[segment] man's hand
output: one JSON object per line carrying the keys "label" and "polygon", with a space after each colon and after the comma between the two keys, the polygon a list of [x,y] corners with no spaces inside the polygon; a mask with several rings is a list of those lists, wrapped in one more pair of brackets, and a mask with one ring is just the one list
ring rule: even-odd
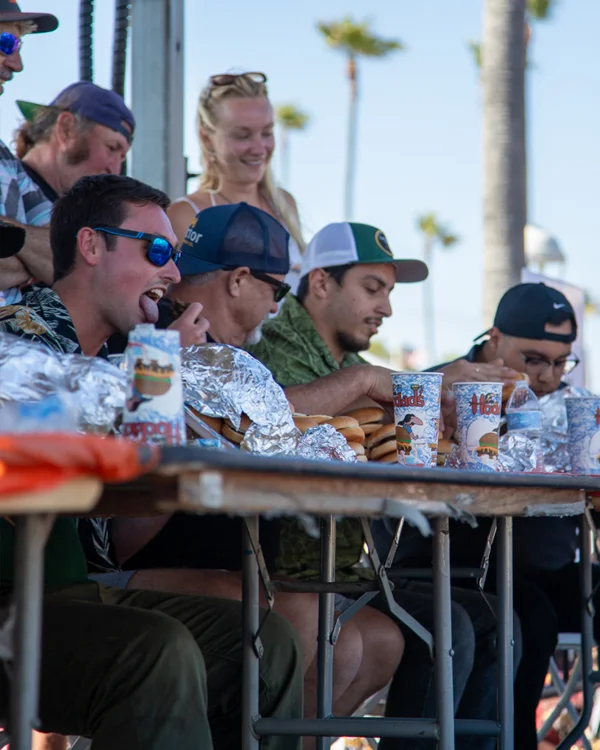
{"label": "man's hand", "polygon": [[472,363],[462,359],[448,365],[440,370],[444,375],[443,387],[448,388],[458,382],[502,382],[506,384],[510,384],[515,382],[518,374],[515,370],[505,367],[502,359],[498,359],[490,363]]}
{"label": "man's hand", "polygon": [[0,290],[5,290],[14,287],[21,287],[27,284],[30,280],[32,275],[29,271],[17,256],[11,256],[10,258],[0,259]]}
{"label": "man's hand", "polygon": [[209,329],[210,324],[208,320],[200,315],[203,309],[202,304],[196,302],[190,304],[178,319],[169,326],[169,330],[178,330],[181,338],[181,346],[184,347],[206,343],[207,339],[206,334]]}
{"label": "man's hand", "polygon": [[366,365],[369,380],[368,383],[368,388],[365,395],[377,402],[385,404],[393,401],[392,371],[387,368],[379,366]]}

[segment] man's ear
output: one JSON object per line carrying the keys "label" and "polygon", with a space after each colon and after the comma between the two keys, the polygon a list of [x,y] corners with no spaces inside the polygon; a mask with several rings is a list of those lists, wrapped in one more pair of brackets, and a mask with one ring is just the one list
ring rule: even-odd
{"label": "man's ear", "polygon": [[250,269],[247,267],[239,267],[229,272],[226,282],[228,293],[233,297],[237,298],[241,295],[243,288],[249,279],[250,275]]}
{"label": "man's ear", "polygon": [[98,265],[101,250],[106,249],[102,245],[105,241],[101,238],[99,233],[88,227],[84,227],[77,233],[76,244],[76,256],[80,256],[85,264],[92,266]]}
{"label": "man's ear", "polygon": [[57,119],[55,127],[55,135],[60,145],[64,147],[74,138],[77,132],[77,123],[74,116],[71,112],[62,112]]}
{"label": "man's ear", "polygon": [[489,335],[490,337],[487,343],[489,353],[492,358],[496,358],[499,348],[501,339],[503,335],[499,329],[494,327],[490,330]]}
{"label": "man's ear", "polygon": [[319,299],[326,299],[329,293],[330,286],[333,279],[325,270],[326,269],[318,268],[310,271],[308,280],[309,288],[309,292]]}

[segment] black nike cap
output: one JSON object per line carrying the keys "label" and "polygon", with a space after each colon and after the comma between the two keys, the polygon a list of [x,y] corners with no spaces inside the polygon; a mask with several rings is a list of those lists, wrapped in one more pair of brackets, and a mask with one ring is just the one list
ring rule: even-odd
{"label": "black nike cap", "polygon": [[[577,322],[574,310],[567,298],[559,291],[542,283],[523,283],[513,287],[506,292],[500,301],[495,315],[494,324],[503,334],[520,338],[535,340],[546,340],[564,343],[573,343],[577,337]],[[567,320],[572,321],[572,330],[570,334],[560,334],[546,331],[546,325],[559,325]],[[477,340],[488,334],[488,331],[478,336]]]}

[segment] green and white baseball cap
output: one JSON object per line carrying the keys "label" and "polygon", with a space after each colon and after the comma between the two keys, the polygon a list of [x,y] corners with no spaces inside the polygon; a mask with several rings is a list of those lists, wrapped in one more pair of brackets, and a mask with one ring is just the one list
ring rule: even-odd
{"label": "green and white baseball cap", "polygon": [[303,277],[315,269],[351,264],[394,264],[396,271],[396,281],[406,283],[425,281],[428,275],[428,268],[424,262],[414,259],[398,259],[394,258],[384,233],[374,226],[351,222],[330,223],[319,231],[308,244],[303,258],[300,275]]}

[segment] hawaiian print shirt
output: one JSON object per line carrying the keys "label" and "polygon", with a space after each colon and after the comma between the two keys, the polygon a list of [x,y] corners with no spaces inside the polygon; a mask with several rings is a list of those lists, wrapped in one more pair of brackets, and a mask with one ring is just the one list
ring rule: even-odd
{"label": "hawaiian print shirt", "polygon": [[[74,353],[81,354],[81,349],[74,326],[68,311],[56,293],[51,288],[41,285],[34,287],[25,293],[21,304],[0,307],[0,333],[14,334],[45,346],[50,349],[60,353],[70,354]],[[97,356],[106,358],[108,352],[106,345],[99,351]]]}
{"label": "hawaiian print shirt", "polygon": [[340,367],[334,358],[326,344],[318,332],[311,318],[297,298],[292,295],[288,295],[277,316],[264,324],[261,341],[247,350],[270,369],[276,381],[284,388],[294,385],[310,383],[316,379],[330,374],[344,367],[359,364],[365,364],[365,360],[355,353],[346,353]]}
{"label": "hawaiian print shirt", "polygon": [[[317,330],[311,318],[296,297],[288,295],[277,316],[264,324],[261,342],[247,349],[271,371],[276,381],[284,388],[294,385],[306,384],[337,371],[340,367]],[[310,537],[294,519],[282,519],[280,554],[276,564],[277,572],[289,576],[307,579],[319,577],[320,540]],[[349,581],[368,576],[369,570],[354,567],[358,562],[362,553],[363,537],[359,519],[339,519],[337,523],[336,576],[338,580]],[[365,360],[355,353],[346,353],[340,368],[358,364],[365,364]]]}

